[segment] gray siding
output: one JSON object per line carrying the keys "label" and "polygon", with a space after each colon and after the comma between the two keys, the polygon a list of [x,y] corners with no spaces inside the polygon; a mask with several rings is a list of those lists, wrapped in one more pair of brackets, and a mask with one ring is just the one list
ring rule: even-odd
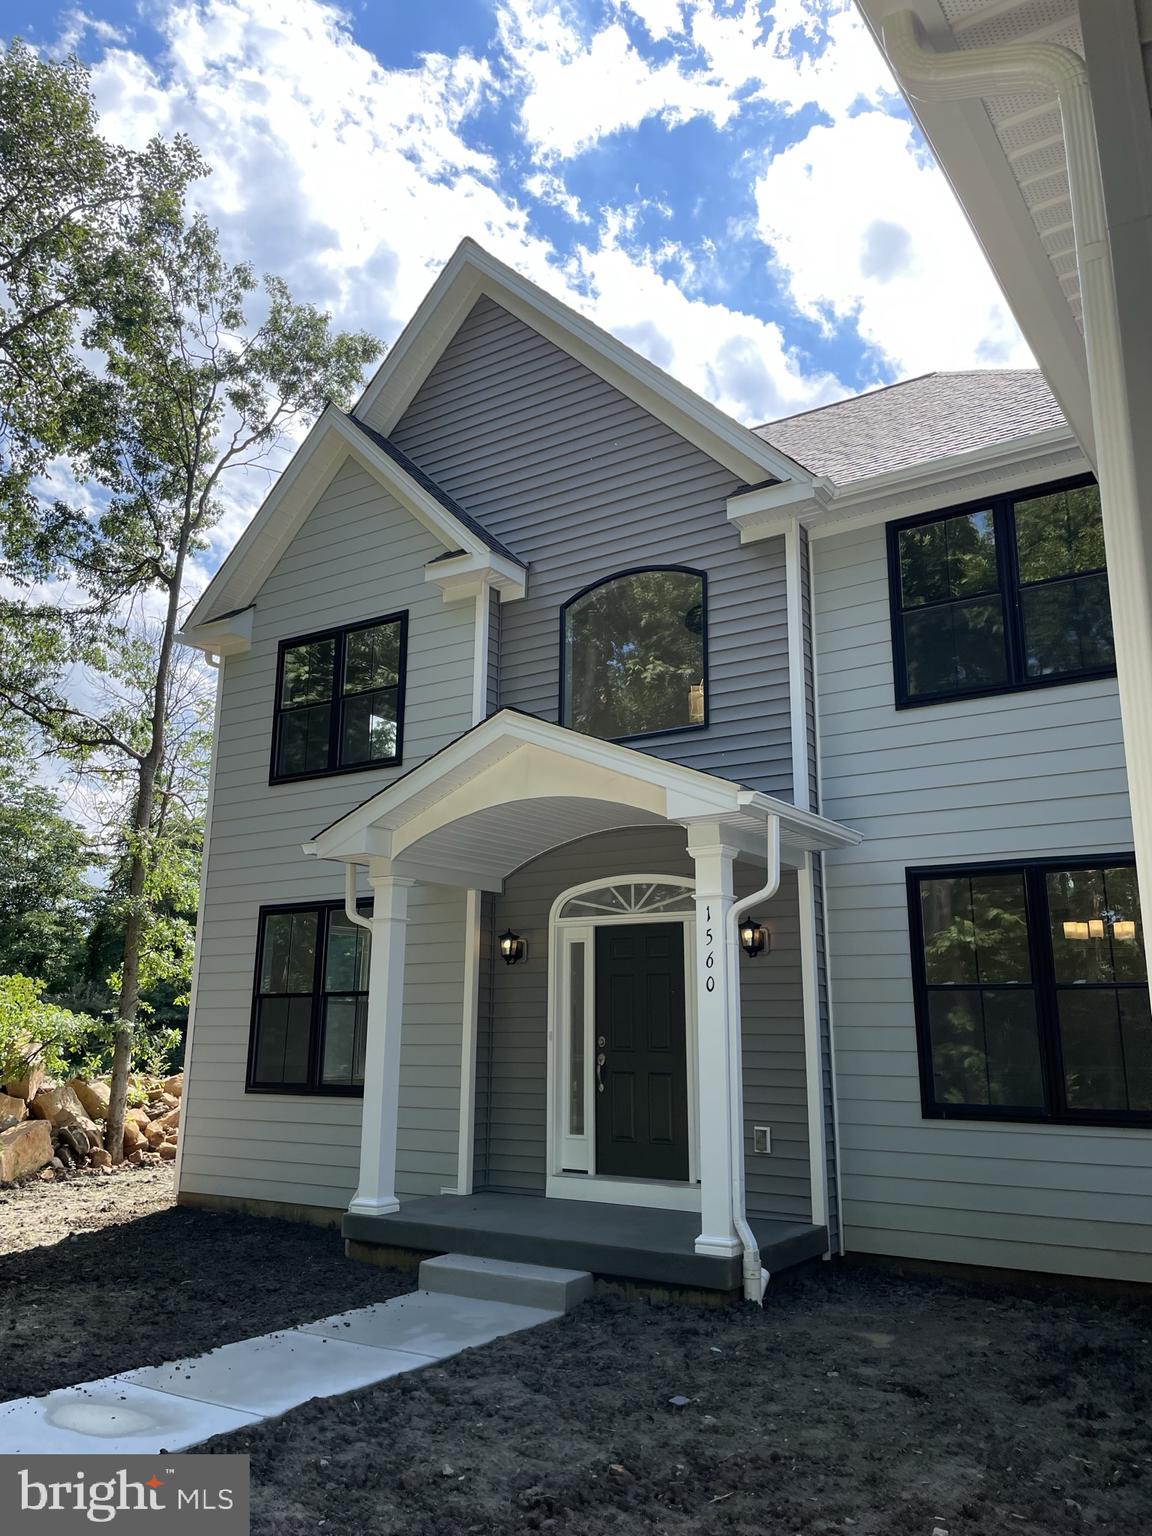
{"label": "gray siding", "polygon": [[[341,899],[342,868],[304,857],[300,843],[469,726],[475,618],[470,604],[444,605],[439,590],[424,581],[424,564],[442,548],[363,471],[350,461],[335,477],[257,597],[252,650],[224,662],[214,802],[196,1015],[184,1132],[182,1187],[191,1192],[341,1207],[355,1191],[361,1107],[357,1100],[244,1094],[258,907],[292,901]],[[405,762],[402,767],[269,787],[268,776],[278,643],[281,639],[402,609],[410,614]],[[463,963],[444,953],[443,932],[459,931],[463,910],[462,892],[427,886],[412,892],[398,1134],[401,1188],[407,1194],[437,1193],[455,1178]]]}
{"label": "gray siding", "polygon": [[813,544],[824,812],[864,832],[859,848],[827,857],[827,884],[847,1247],[868,1252],[1140,1280],[1152,1280],[1152,1131],[924,1120],[920,1108],[904,877],[906,866],[927,862],[1120,851],[1132,847],[1116,685],[1099,682],[896,712],[893,693],[884,530],[877,527],[828,537]]}
{"label": "gray siding", "polygon": [[[529,961],[522,967],[492,966],[490,999],[482,1004],[478,1042],[476,1187],[543,1195],[546,1175],[548,916],[559,893],[581,882],[644,873],[692,875],[683,830],[670,828],[635,829],[598,835],[556,849],[520,869],[508,880],[504,894],[492,903],[490,934],[511,927],[528,941]],[[795,876],[786,874],[780,893],[759,914],[774,930],[771,961],[743,961],[745,1100],[748,1208],[754,1214],[777,1214],[806,1219],[810,1212],[803,1028]],[[751,1154],[751,1127],[763,1124],[772,1127],[773,1153],[768,1158]],[[762,870],[737,865],[738,891],[750,891],[763,882]]]}
{"label": "gray siding", "polygon": [[710,727],[705,731],[644,740],[642,749],[789,798],[791,786],[783,539],[741,547],[737,530],[726,521],[725,500],[738,483],[731,474],[542,336],[486,298],[480,299],[391,434],[398,445],[530,566],[528,597],[505,605],[501,614],[500,701],[555,721],[559,703],[559,611],[564,601],[595,580],[636,565],[678,563],[704,569],[709,577]]}

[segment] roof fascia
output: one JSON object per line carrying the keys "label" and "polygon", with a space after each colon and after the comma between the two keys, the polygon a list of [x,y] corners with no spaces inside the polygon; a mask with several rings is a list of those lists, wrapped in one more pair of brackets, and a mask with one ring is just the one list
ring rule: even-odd
{"label": "roof fascia", "polygon": [[223,656],[243,653],[250,649],[252,641],[254,607],[250,605],[243,610],[196,626],[186,625],[176,636],[177,641],[183,645],[203,651],[208,655]]}
{"label": "roof fascia", "polygon": [[[1095,450],[1086,356],[1081,334],[982,101],[929,103],[913,99],[898,78],[903,94],[967,218],[1022,331],[1087,458],[1094,464]],[[957,43],[937,0],[855,0],[882,54],[881,24],[891,12],[913,9],[922,21],[928,40],[938,46],[954,48]]]}
{"label": "roof fascia", "polygon": [[321,414],[274,487],[193,608],[184,629],[189,636],[201,629],[220,609],[242,607],[252,602],[339,466],[350,456],[379,481],[422,526],[449,550],[460,550],[480,564],[499,566],[505,580],[511,581],[512,564],[496,555],[472,530],[458,520],[400,466],[384,453],[337,408],[329,405]]}
{"label": "roof fascia", "polygon": [[489,550],[482,555],[463,552],[449,559],[439,558],[425,566],[425,581],[439,586],[445,604],[477,597],[486,587],[496,590],[502,603],[519,599],[526,595],[527,582],[525,569]]}
{"label": "roof fascia", "polygon": [[478,298],[485,295],[581,362],[653,415],[747,482],[758,483],[766,479],[807,482],[812,476],[802,467],[582,315],[502,263],[468,238],[458,247],[366,389],[355,411],[386,434],[390,433]]}

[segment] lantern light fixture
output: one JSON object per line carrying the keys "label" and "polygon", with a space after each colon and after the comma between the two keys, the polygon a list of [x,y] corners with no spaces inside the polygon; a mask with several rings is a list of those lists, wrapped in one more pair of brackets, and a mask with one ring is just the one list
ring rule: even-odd
{"label": "lantern light fixture", "polygon": [[526,957],[526,942],[524,938],[509,928],[499,938],[500,954],[507,965],[515,965]]}
{"label": "lantern light fixture", "polygon": [[769,937],[766,928],[754,917],[749,915],[741,919],[739,929],[741,946],[751,959],[770,950]]}

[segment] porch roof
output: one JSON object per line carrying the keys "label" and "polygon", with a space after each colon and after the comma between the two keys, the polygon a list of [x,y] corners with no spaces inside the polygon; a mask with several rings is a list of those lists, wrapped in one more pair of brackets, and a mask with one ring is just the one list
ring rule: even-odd
{"label": "porch roof", "polygon": [[387,861],[391,874],[496,891],[514,870],[552,847],[598,832],[630,826],[719,822],[726,840],[742,854],[764,857],[766,821],[779,817],[783,862],[797,864],[807,852],[856,844],[861,836],[845,826],[730,781],[619,744],[601,741],[515,710],[504,709],[484,720],[437,753],[372,796],[303,845],[306,854],[354,863]]}

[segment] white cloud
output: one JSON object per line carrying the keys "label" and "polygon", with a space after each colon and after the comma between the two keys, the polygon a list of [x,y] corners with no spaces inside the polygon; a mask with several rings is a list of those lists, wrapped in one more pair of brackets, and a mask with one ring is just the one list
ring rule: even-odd
{"label": "white cloud", "polygon": [[795,302],[803,312],[832,330],[848,322],[901,374],[977,366],[1028,366],[1031,359],[970,230],[942,175],[915,145],[909,122],[873,110],[818,128],[770,161],[756,183],[760,231],[774,252]]}

